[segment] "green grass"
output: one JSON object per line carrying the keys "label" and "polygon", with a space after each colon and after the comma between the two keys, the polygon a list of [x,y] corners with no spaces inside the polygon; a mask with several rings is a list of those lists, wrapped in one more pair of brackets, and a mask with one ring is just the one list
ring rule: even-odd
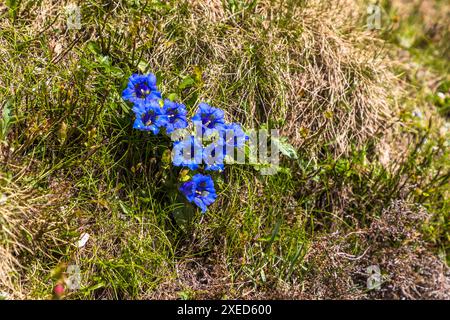
{"label": "green grass", "polygon": [[[10,274],[12,286],[2,279],[0,288],[17,297],[50,298],[54,286],[68,265],[77,264],[82,272],[82,288],[66,295],[69,299],[196,298],[371,297],[358,277],[347,287],[336,288],[335,274],[350,274],[351,270],[343,265],[322,266],[314,246],[323,236],[339,235],[349,255],[362,255],[368,245],[380,245],[350,235],[367,230],[396,199],[423,206],[431,215],[423,224],[423,237],[430,251],[444,255],[449,263],[449,138],[438,133],[445,118],[433,113],[438,125],[412,116],[413,106],[433,100],[426,86],[420,83],[423,92],[403,101],[398,113],[405,154],[386,165],[380,163],[377,147],[386,130],[377,131],[380,120],[374,109],[392,102],[389,97],[374,98],[382,88],[374,65],[354,62],[345,55],[339,68],[331,62],[337,47],[332,40],[325,49],[299,39],[323,39],[308,30],[294,28],[295,15],[304,10],[304,4],[297,4],[274,1],[278,14],[271,19],[265,17],[264,5],[256,1],[228,1],[207,12],[218,14],[219,20],[192,21],[194,9],[185,1],[119,1],[117,8],[100,1],[81,1],[83,29],[66,31],[60,7],[51,7],[47,1],[6,2],[10,10],[3,10],[0,34],[0,103],[3,109],[0,124],[0,193],[7,196],[0,223],[4,227],[0,239],[7,252],[21,263]],[[298,159],[282,158],[283,170],[274,176],[263,176],[251,165],[232,165],[217,177],[218,200],[204,216],[192,209],[186,221],[178,213],[189,204],[174,196],[168,182],[172,170],[161,160],[167,148],[167,140],[132,129],[130,107],[119,97],[129,75],[137,71],[156,71],[161,91],[184,102],[192,115],[199,101],[207,100],[226,110],[228,118],[243,122],[247,127],[263,125],[282,128],[298,152]],[[292,95],[291,86],[299,71],[307,74],[312,71],[335,75],[339,84],[321,84],[320,90]],[[300,110],[293,107],[298,99],[303,99],[305,111],[299,127],[290,117]],[[83,231],[91,235],[86,247],[79,249],[74,245]],[[333,294],[319,292],[314,283],[317,274],[316,282],[327,283]],[[437,58],[428,58],[436,62],[434,72],[444,77],[447,72]],[[335,132],[345,133],[345,139],[337,146]],[[292,65],[285,63],[285,57],[298,58]],[[417,52],[429,52],[430,48],[417,46]],[[39,16],[43,7],[49,9],[48,16]],[[314,68],[322,64],[329,68],[327,72]],[[265,21],[271,25],[272,35],[264,27]],[[306,137],[298,144],[298,133]],[[297,51],[300,44],[308,49]],[[340,91],[343,80],[347,86]]]}

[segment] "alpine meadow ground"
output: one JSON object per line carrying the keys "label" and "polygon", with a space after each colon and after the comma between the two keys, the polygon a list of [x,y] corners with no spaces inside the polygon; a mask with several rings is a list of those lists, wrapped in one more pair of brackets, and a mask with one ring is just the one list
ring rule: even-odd
{"label": "alpine meadow ground", "polygon": [[[449,5],[444,1],[380,0],[380,29],[367,26],[368,1],[236,0],[186,1],[133,0],[23,1],[6,0],[0,3],[0,298],[55,299],[54,287],[65,284],[63,299],[384,299],[448,299],[450,290],[450,251],[449,206],[450,150]],[[155,73],[160,91],[184,104],[190,117],[203,101],[224,110],[226,118],[247,128],[279,129],[282,136],[281,170],[275,175],[261,175],[259,165],[228,165],[216,181],[217,198],[205,214],[191,207],[189,217],[177,214],[190,204],[171,195],[168,185],[170,172],[167,148],[155,134],[133,130],[131,106],[120,97],[131,73]],[[368,288],[369,266],[379,268],[381,282],[377,288]],[[67,278],[75,265],[81,283],[70,289]],[[67,8],[72,3],[81,15],[73,17]],[[80,236],[90,237],[80,246]]]}

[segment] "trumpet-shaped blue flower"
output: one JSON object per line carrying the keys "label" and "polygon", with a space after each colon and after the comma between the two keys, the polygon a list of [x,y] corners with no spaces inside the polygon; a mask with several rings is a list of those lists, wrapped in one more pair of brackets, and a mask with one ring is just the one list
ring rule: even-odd
{"label": "trumpet-shaped blue flower", "polygon": [[154,134],[158,134],[161,126],[165,126],[166,121],[167,123],[167,118],[159,104],[157,100],[152,100],[147,103],[142,102],[136,103],[132,109],[136,116],[133,126],[133,128],[140,130],[153,132]]}
{"label": "trumpet-shaped blue flower", "polygon": [[186,116],[187,112],[184,105],[174,102],[165,98],[164,103],[164,112],[167,117],[167,121],[165,126],[166,128],[166,133],[169,134],[178,129],[187,128],[188,124]]}
{"label": "trumpet-shaped blue flower", "polygon": [[202,154],[203,148],[201,143],[195,136],[190,136],[180,141],[176,141],[173,143],[172,156],[172,161],[173,165],[187,167],[192,170],[196,170],[202,162]]}
{"label": "trumpet-shaped blue flower", "polygon": [[202,213],[206,212],[208,206],[212,204],[215,200],[217,196],[212,178],[209,175],[195,174],[190,181],[184,183],[179,189],[186,197],[188,201],[194,203],[201,209]]}
{"label": "trumpet-shaped blue flower", "polygon": [[161,99],[161,94],[158,90],[156,84],[156,76],[151,73],[146,75],[134,74],[130,77],[127,87],[122,94],[123,99],[129,101],[133,103],[143,102],[147,102],[154,99]]}
{"label": "trumpet-shaped blue flower", "polygon": [[231,146],[235,148],[240,148],[244,146],[246,140],[248,140],[248,137],[243,130],[240,124],[236,123],[231,123],[229,124],[225,124],[223,131],[223,137],[227,146]]}
{"label": "trumpet-shaped blue flower", "polygon": [[225,153],[224,151],[225,147],[224,143],[224,139],[219,139],[218,141],[208,144],[203,150],[203,159],[205,166],[205,170],[216,171],[220,171],[224,170],[224,161]]}
{"label": "trumpet-shaped blue flower", "polygon": [[192,118],[192,121],[196,122],[200,122],[202,126],[202,133],[208,133],[212,129],[222,129],[225,123],[224,118],[224,114],[223,110],[216,108],[212,107],[205,103],[200,103],[199,108],[196,113]]}

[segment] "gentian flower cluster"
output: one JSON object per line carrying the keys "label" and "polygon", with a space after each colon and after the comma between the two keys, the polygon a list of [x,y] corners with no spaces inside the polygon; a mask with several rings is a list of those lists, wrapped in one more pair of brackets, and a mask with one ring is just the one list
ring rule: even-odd
{"label": "gentian flower cluster", "polygon": [[[225,156],[234,157],[235,150],[243,148],[248,137],[239,123],[226,123],[223,110],[211,106],[206,103],[200,103],[198,108],[191,120],[195,128],[195,132],[190,132],[186,130],[189,126],[186,107],[182,104],[166,99],[162,100],[162,96],[157,87],[155,74],[140,75],[134,73],[129,79],[127,87],[122,94],[123,99],[132,103],[135,117],[133,128],[144,131],[149,131],[156,135],[162,132],[171,136],[173,142],[172,155],[172,165],[187,168],[194,171],[222,171],[225,167]],[[214,202],[217,196],[212,177],[201,173],[197,173],[188,181],[183,183],[179,188],[189,202],[193,203],[201,209],[202,213],[206,212],[208,206]],[[185,133],[179,135],[179,131]]]}

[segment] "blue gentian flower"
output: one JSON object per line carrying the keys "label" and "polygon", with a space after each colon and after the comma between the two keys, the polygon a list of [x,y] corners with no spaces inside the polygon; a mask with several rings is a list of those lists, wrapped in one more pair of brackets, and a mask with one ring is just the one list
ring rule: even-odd
{"label": "blue gentian flower", "polygon": [[196,113],[192,118],[192,121],[197,122],[201,122],[202,128],[202,133],[208,133],[212,129],[222,129],[225,123],[224,118],[224,111],[220,109],[212,107],[205,103],[200,103],[199,108]]}
{"label": "blue gentian flower", "polygon": [[165,126],[167,119],[162,108],[160,106],[158,100],[152,100],[148,103],[140,102],[136,103],[132,109],[136,116],[133,126],[134,129],[153,132],[154,134],[158,134],[161,126]]}
{"label": "blue gentian flower", "polygon": [[194,203],[201,209],[202,213],[206,212],[208,206],[212,204],[215,200],[217,196],[212,178],[209,175],[195,174],[190,181],[184,183],[179,189],[186,197],[188,201]]}
{"label": "blue gentian flower", "polygon": [[174,102],[165,98],[164,103],[164,112],[167,117],[166,128],[166,133],[169,134],[178,129],[187,128],[188,124],[186,116],[187,112],[184,105]]}
{"label": "blue gentian flower", "polygon": [[218,171],[224,171],[224,161],[225,153],[224,151],[225,147],[223,138],[218,140],[218,141],[211,143],[203,149],[203,160],[205,164],[205,170]]}
{"label": "blue gentian flower", "polygon": [[161,94],[158,90],[156,84],[156,76],[151,73],[146,75],[134,74],[130,77],[127,87],[122,94],[123,99],[132,102],[132,103],[145,102],[155,99],[161,99]]}
{"label": "blue gentian flower", "polygon": [[223,131],[223,137],[227,146],[231,146],[236,148],[240,148],[244,146],[245,142],[249,138],[245,133],[240,124],[236,123],[231,123],[229,124],[225,124]]}
{"label": "blue gentian flower", "polygon": [[172,156],[172,161],[173,165],[187,167],[192,170],[196,170],[202,162],[202,156],[203,148],[201,143],[198,139],[193,136],[190,136],[180,141],[176,141],[173,143]]}

